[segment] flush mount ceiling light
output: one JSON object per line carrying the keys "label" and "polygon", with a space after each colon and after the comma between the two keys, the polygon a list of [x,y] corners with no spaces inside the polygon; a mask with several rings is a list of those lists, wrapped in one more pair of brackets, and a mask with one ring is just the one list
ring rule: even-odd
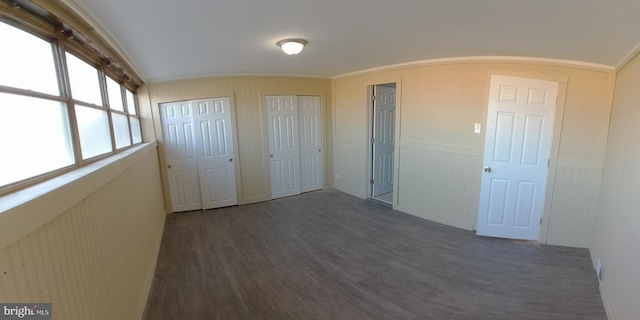
{"label": "flush mount ceiling light", "polygon": [[302,39],[285,39],[277,42],[277,45],[281,48],[283,52],[289,55],[295,55],[299,54],[307,43],[307,41]]}

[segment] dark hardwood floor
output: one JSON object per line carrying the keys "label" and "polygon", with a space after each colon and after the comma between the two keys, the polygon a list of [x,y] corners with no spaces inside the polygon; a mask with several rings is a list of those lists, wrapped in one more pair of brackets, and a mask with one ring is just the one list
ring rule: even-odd
{"label": "dark hardwood floor", "polygon": [[606,319],[596,279],[587,250],[534,244],[500,239],[477,237],[475,233],[437,224],[335,191],[321,191],[263,203],[206,211],[175,214],[167,217],[155,278],[145,313],[146,320],[177,319],[415,319]]}

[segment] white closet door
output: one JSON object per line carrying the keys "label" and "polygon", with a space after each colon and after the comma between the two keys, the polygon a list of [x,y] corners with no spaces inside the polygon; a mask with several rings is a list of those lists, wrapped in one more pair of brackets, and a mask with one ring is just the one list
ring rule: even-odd
{"label": "white closet door", "polygon": [[195,149],[194,130],[190,101],[170,103],[161,104],[160,109],[164,138],[164,146],[172,207],[172,211],[177,212],[201,209],[202,208],[197,158]]}
{"label": "white closet door", "polygon": [[164,139],[164,145],[172,207],[172,212],[178,212],[202,209],[208,209],[236,205],[237,201],[234,150],[232,131],[231,108],[228,97],[207,99],[160,104],[160,109]]}
{"label": "white closet door", "polygon": [[300,178],[301,192],[307,192],[322,189],[324,183],[323,179],[324,175],[323,168],[323,149],[322,114],[320,97],[316,96],[298,96],[298,113],[300,157]]}
{"label": "white closet door", "polygon": [[298,131],[297,96],[266,96],[268,127],[269,145],[271,174],[272,196],[273,199],[300,194],[300,175]]}
{"label": "white closet door", "polygon": [[193,117],[196,128],[196,151],[200,181],[200,189],[203,209],[218,208],[237,204],[237,198],[234,156],[229,98],[223,98],[207,99],[192,101]]}

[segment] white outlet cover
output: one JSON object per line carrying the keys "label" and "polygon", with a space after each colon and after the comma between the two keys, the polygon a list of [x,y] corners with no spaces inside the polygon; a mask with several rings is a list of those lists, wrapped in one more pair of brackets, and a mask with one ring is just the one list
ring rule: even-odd
{"label": "white outlet cover", "polygon": [[474,126],[474,133],[478,134],[481,133],[481,123],[475,123]]}

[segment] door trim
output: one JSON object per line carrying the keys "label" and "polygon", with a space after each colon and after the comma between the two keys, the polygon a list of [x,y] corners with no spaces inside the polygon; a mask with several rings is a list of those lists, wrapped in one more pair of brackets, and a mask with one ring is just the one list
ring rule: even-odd
{"label": "door trim", "polygon": [[372,187],[370,183],[371,174],[373,167],[372,154],[373,150],[371,140],[373,133],[373,94],[375,85],[392,84],[396,84],[396,105],[394,139],[394,156],[393,179],[394,191],[393,193],[392,208],[397,210],[399,202],[398,197],[401,184],[399,180],[399,149],[401,145],[401,128],[402,106],[402,77],[392,78],[374,83],[366,84],[366,110],[365,141],[366,149],[364,161],[365,165],[364,197],[364,199],[370,199],[372,194]]}

